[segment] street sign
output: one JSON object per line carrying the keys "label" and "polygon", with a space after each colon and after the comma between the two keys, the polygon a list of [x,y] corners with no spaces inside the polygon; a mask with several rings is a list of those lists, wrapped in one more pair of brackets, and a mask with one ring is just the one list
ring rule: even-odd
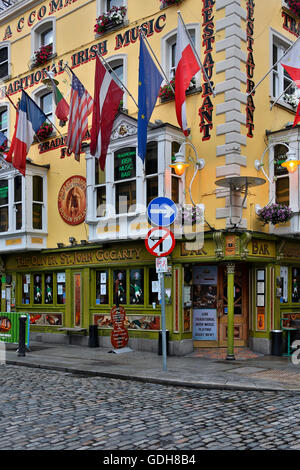
{"label": "street sign", "polygon": [[164,197],[158,197],[153,199],[148,206],[147,210],[148,218],[151,224],[156,226],[163,227],[171,225],[174,221],[177,215],[177,208],[175,203],[171,199]]}
{"label": "street sign", "polygon": [[175,239],[173,233],[169,229],[162,227],[153,227],[148,233],[145,240],[145,244],[147,249],[149,253],[157,257],[166,256],[172,252],[175,246]]}
{"label": "street sign", "polygon": [[168,272],[168,267],[167,258],[165,257],[158,257],[156,260],[156,273],[164,273]]}

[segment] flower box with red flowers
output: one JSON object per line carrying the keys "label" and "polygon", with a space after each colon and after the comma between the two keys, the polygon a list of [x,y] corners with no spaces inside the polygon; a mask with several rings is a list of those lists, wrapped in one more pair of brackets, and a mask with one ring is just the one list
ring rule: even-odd
{"label": "flower box with red flowers", "polygon": [[42,46],[39,50],[35,51],[34,56],[32,60],[32,66],[39,66],[45,63],[51,59],[53,55],[53,44],[48,44],[50,45]]}
{"label": "flower box with red flowers", "polygon": [[170,81],[170,84],[167,84],[161,87],[160,86],[159,97],[162,102],[174,99],[175,97],[175,95],[170,85],[172,85],[172,86],[175,91],[175,79],[174,79]]}
{"label": "flower box with red flowers", "polygon": [[46,139],[52,134],[53,130],[53,126],[50,124],[46,122],[44,122],[39,129],[36,134],[36,136],[38,140],[44,140]]}
{"label": "flower box with red flowers", "polygon": [[300,16],[300,0],[285,0],[285,2],[288,7],[295,15]]}
{"label": "flower box with red flowers", "polygon": [[97,34],[101,34],[108,30],[113,28],[119,25],[123,24],[127,12],[127,8],[123,6],[119,7],[113,6],[111,9],[96,19],[96,23],[94,27],[94,32]]}

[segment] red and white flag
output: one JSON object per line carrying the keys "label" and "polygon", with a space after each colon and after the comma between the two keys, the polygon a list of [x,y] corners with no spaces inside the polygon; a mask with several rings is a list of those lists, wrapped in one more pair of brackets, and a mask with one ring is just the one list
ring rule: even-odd
{"label": "red and white flag", "polygon": [[298,88],[300,88],[300,41],[296,41],[287,54],[281,59],[281,63],[284,68],[291,78],[294,81]]}
{"label": "red and white flag", "polygon": [[185,135],[188,135],[188,128],[186,114],[186,108],[185,93],[189,86],[192,78],[200,69],[199,65],[180,17],[178,15],[178,24],[176,46],[176,50],[175,63],[176,67],[175,76],[175,102],[177,119],[179,124]]}
{"label": "red and white flag", "polygon": [[111,74],[102,64],[98,56],[96,56],[95,82],[94,89],[94,97],[93,114],[91,134],[90,151],[91,155],[92,155],[99,159],[101,169],[104,170],[105,166],[106,157],[114,120],[118,110],[124,92],[114,80]]}
{"label": "red and white flag", "polygon": [[93,100],[82,84],[72,71],[71,95],[70,100],[70,109],[67,142],[68,148],[75,154],[75,158],[78,162],[80,159],[81,144],[88,130],[88,117],[93,108]]}

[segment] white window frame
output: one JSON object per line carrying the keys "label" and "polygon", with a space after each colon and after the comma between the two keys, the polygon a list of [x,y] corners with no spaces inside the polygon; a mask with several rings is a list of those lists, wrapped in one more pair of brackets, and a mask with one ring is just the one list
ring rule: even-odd
{"label": "white window frame", "polygon": [[[54,125],[56,123],[54,122],[56,117],[55,114],[55,106],[53,96],[53,94],[51,90],[49,90],[46,86],[42,85],[32,92],[31,97],[40,108],[41,108],[41,98],[45,95],[51,93],[52,95],[52,114],[51,119]],[[53,128],[53,131],[51,135],[55,135],[55,131]]]}
{"label": "white window frame", "polygon": [[53,31],[53,37],[52,56],[56,56],[56,19],[57,18],[54,17],[50,18],[46,18],[37,23],[33,28],[32,26],[31,35],[31,56],[33,57],[35,52],[42,46],[41,41],[41,37],[42,33],[46,31],[51,27]]}
{"label": "white window frame", "polygon": [[[169,80],[173,78],[171,74],[171,70],[173,69],[171,61],[172,57],[171,53],[172,47],[176,42],[177,36],[177,28],[171,31],[167,34],[161,39],[161,61],[162,67],[165,73]],[[199,23],[190,23],[186,25],[189,32],[194,32],[195,38],[195,48],[199,56],[201,55],[200,46],[201,42],[200,31],[200,27]],[[199,71],[195,76],[195,88],[198,89],[201,85],[201,72]]]}
{"label": "white window frame", "polygon": [[10,42],[6,41],[2,41],[4,42],[0,42],[0,49],[5,48],[7,48],[7,56],[8,70],[7,75],[3,76],[0,80],[5,81],[11,78],[11,47]]}
{"label": "white window frame", "polygon": [[[284,69],[279,62],[277,66],[277,71],[273,70],[270,75],[270,93],[271,101],[275,101],[282,106],[286,107],[286,108],[295,112],[297,108],[288,103],[284,99],[282,95],[278,101],[278,99],[284,90],[284,79],[289,79],[284,76]],[[273,65],[273,47],[274,45],[278,48],[277,61],[284,53],[293,43],[284,36],[275,31],[271,27],[270,32],[270,67],[274,66]],[[300,92],[298,88],[294,84],[295,93],[298,98],[300,97]],[[276,90],[274,93],[274,75],[277,82],[276,86]]]}
{"label": "white window frame", "polygon": [[[107,12],[107,0],[97,0],[96,3],[96,10],[97,18],[101,15]],[[122,0],[122,6],[125,6],[127,9],[128,12],[128,1],[126,0]],[[127,13],[124,19],[124,20],[124,22],[127,18]]]}
{"label": "white window frame", "polygon": [[[0,106],[0,113],[4,112],[5,110],[7,113],[7,125],[6,134],[8,141],[10,138],[10,131],[9,133],[10,127],[10,108],[9,104],[4,102]],[[3,131],[1,128],[0,130],[3,132]]]}

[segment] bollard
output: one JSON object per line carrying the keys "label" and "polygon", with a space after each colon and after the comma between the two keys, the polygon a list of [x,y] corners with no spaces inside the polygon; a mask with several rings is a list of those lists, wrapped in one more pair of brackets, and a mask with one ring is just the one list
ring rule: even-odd
{"label": "bollard", "polygon": [[27,317],[25,316],[20,316],[19,321],[19,339],[18,356],[25,356],[25,345],[26,337],[25,339],[26,327],[26,323]]}

